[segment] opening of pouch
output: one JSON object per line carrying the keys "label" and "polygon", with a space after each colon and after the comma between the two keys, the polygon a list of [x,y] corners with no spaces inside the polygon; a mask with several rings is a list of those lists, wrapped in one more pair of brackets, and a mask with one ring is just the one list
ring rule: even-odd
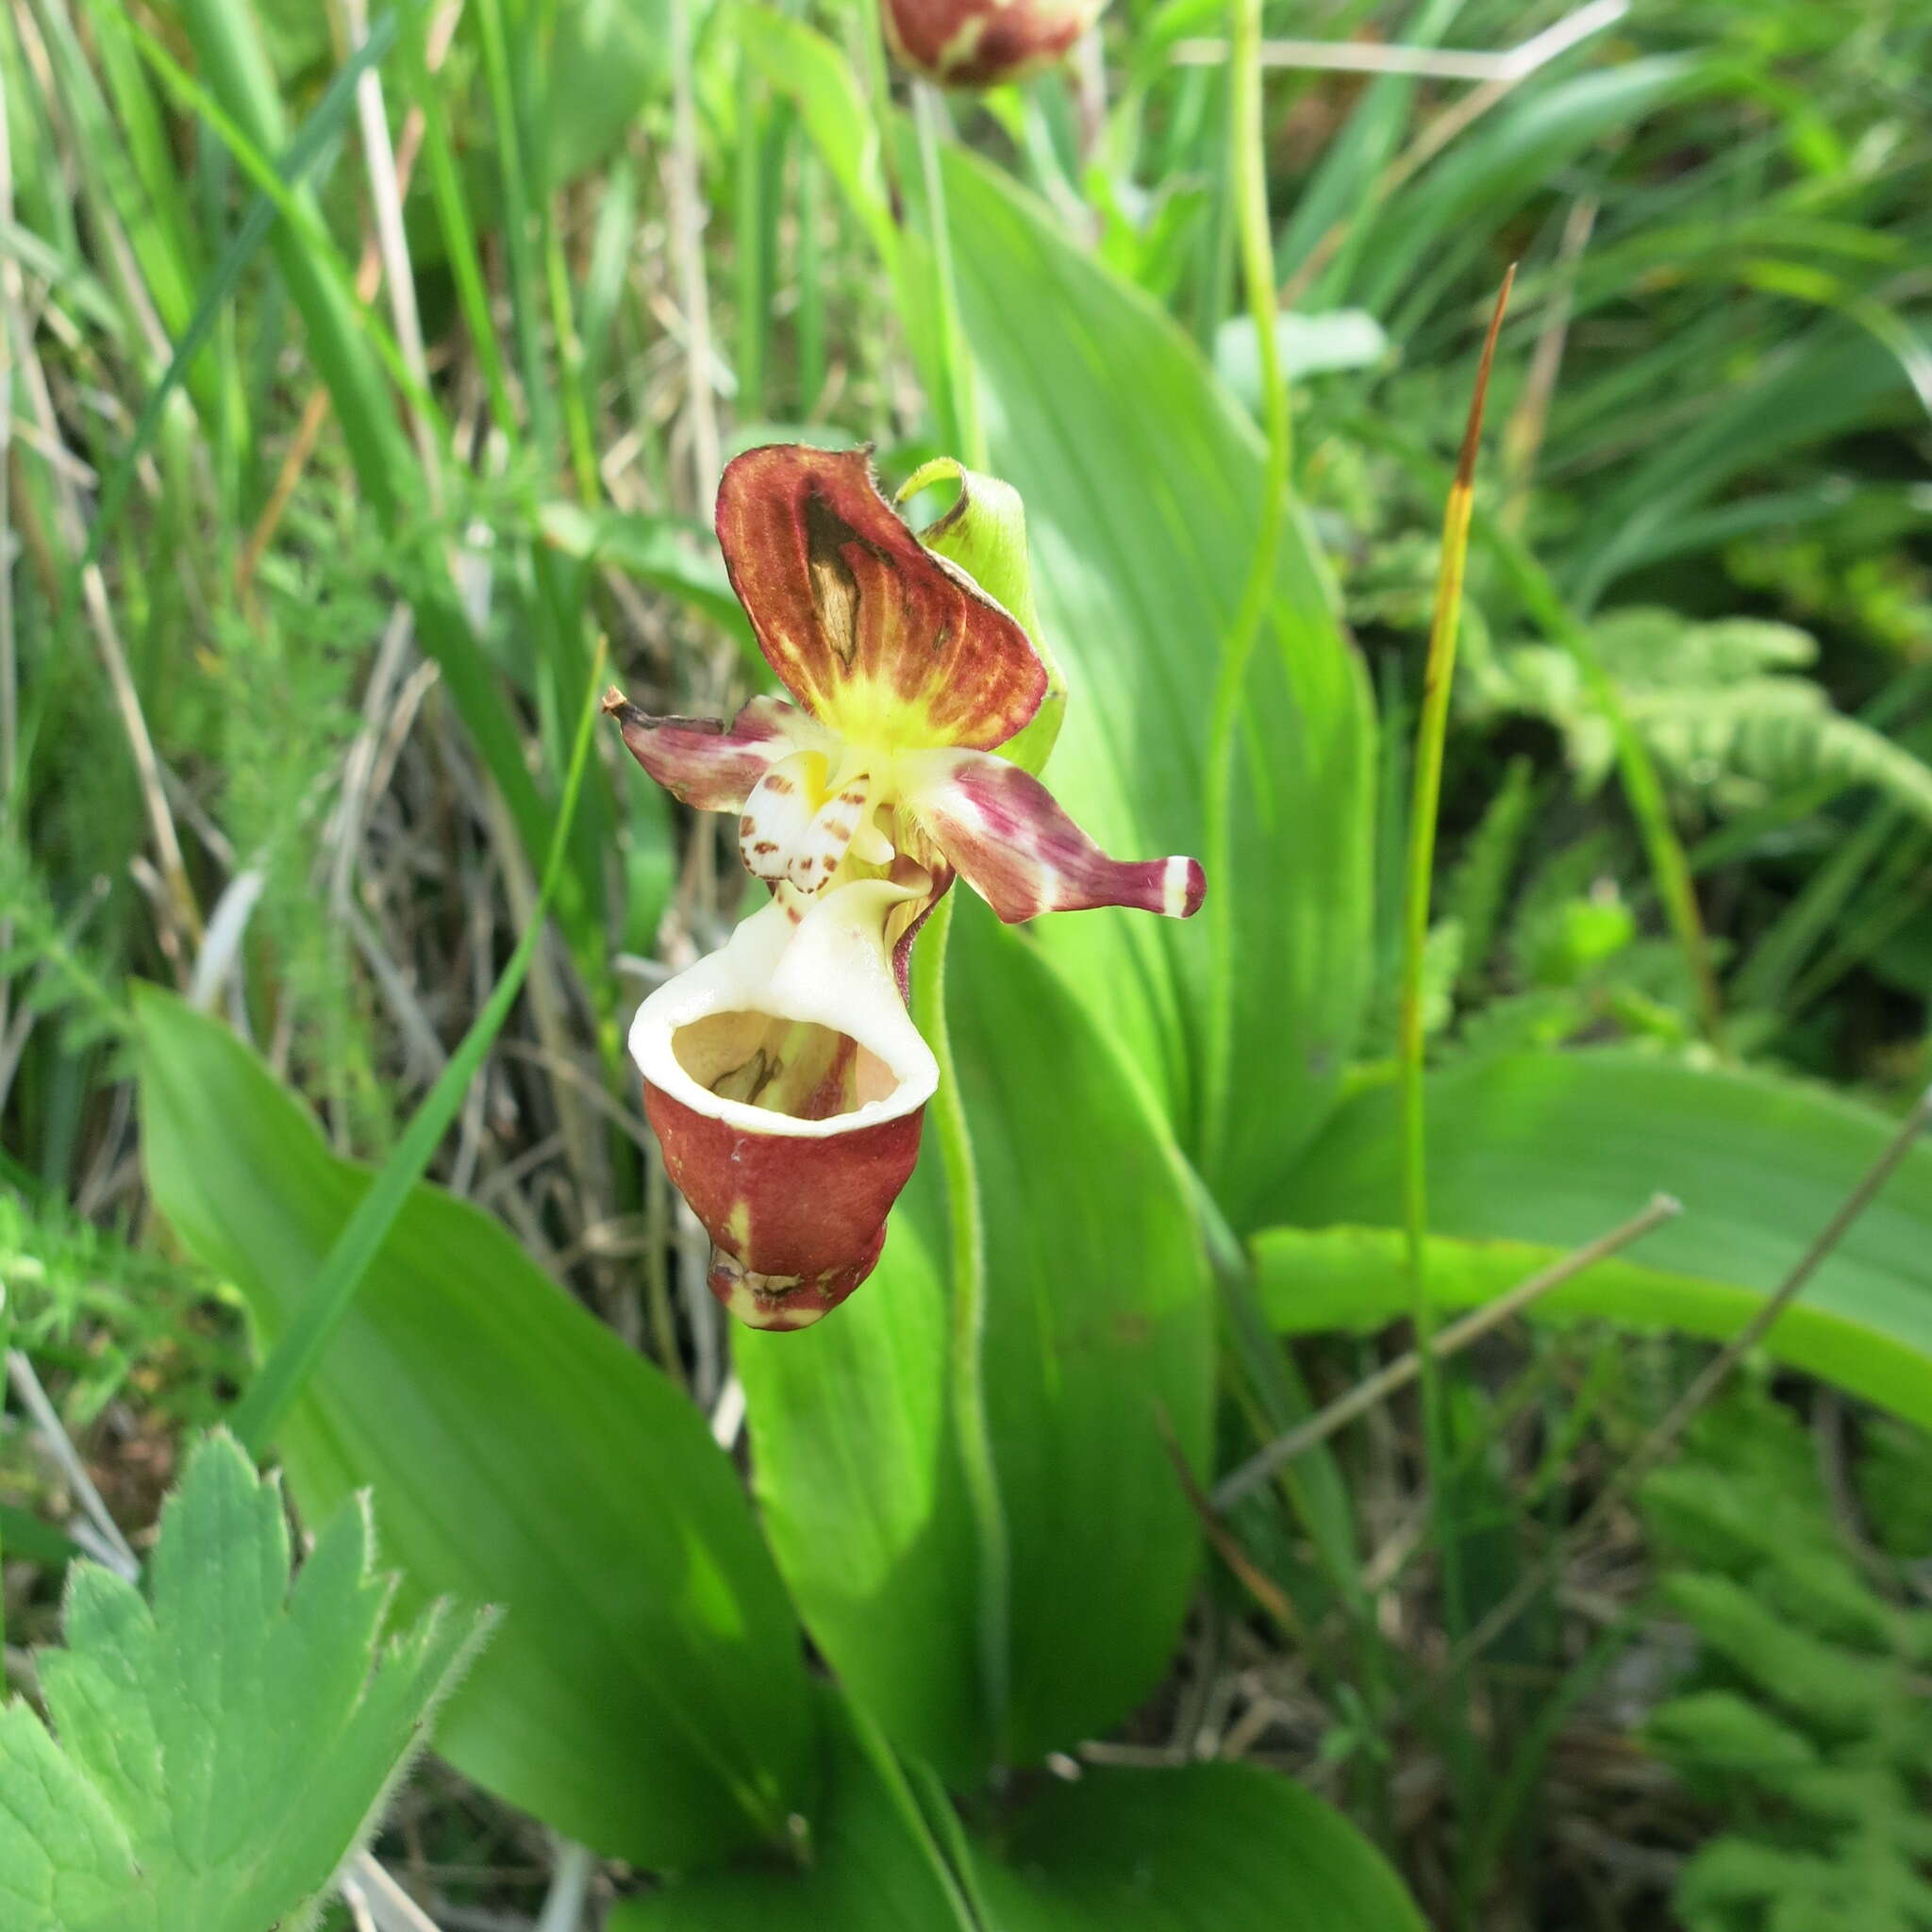
{"label": "opening of pouch", "polygon": [[749,1010],[716,1012],[676,1029],[671,1044],[679,1066],[701,1087],[719,1097],[808,1122],[827,1120],[890,1097],[899,1086],[898,1077],[884,1060],[845,1033],[818,1023],[794,1021]]}

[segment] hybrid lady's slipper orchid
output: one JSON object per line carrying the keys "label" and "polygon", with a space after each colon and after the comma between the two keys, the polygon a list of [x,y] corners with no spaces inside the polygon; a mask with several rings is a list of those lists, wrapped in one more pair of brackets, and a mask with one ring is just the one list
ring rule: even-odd
{"label": "hybrid lady's slipper orchid", "polygon": [[942,86],[978,88],[1022,79],[1061,59],[1103,12],[1107,0],[884,0],[884,23],[894,56],[910,70]]}
{"label": "hybrid lady's slipper orchid", "polygon": [[645,715],[613,690],[604,702],[644,771],[691,808],[737,814],[741,858],[774,895],[721,949],[653,993],[638,1010],[629,1040],[671,1177],[712,1237],[711,1291],[751,1326],[795,1329],[819,1320],[871,1273],[884,1242],[886,1215],[916,1163],[924,1106],[937,1086],[938,1066],[906,1009],[910,940],[957,873],[1010,923],[1049,911],[1120,905],[1184,918],[1199,908],[1206,882],[1192,858],[1118,862],[1092,843],[1032,774],[995,753],[1024,730],[1049,696],[1049,671],[1022,625],[962,569],[920,541],[875,489],[869,456],[786,445],[751,450],[729,464],[720,484],[716,525],[728,571],[766,660],[796,702],[757,696],[727,723]]}

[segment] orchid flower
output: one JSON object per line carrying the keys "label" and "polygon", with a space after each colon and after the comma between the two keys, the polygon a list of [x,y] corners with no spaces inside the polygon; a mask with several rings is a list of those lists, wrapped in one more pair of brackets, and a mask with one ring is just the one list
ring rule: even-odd
{"label": "orchid flower", "polygon": [[711,1235],[710,1291],[751,1326],[790,1329],[814,1323],[853,1291],[878,1260],[888,1210],[911,1174],[939,1067],[907,1010],[910,944],[920,923],[958,874],[1010,924],[1046,912],[1119,905],[1185,918],[1201,905],[1205,877],[1191,858],[1122,863],[1099,850],[1028,771],[1001,756],[1049,698],[1049,670],[1022,624],[959,567],[921,541],[876,490],[868,454],[781,445],[747,451],[724,470],[715,521],[729,576],[766,659],[793,700],[755,696],[728,723],[646,715],[613,690],[604,701],[643,770],[692,808],[735,814],[742,862],[774,894],[721,948],[654,992],[637,1011],[629,1041],[671,1178]]}
{"label": "orchid flower", "polygon": [[910,70],[941,86],[981,88],[1024,79],[1061,59],[1103,12],[1107,0],[885,0],[883,17],[889,41],[897,58]]}

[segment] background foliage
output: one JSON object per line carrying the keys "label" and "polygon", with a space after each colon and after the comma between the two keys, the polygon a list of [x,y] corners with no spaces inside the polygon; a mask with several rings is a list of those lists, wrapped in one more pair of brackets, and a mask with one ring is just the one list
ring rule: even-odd
{"label": "background foliage", "polygon": [[[330,1522],[289,1603],[334,1580],[377,1627],[345,1499],[365,1488],[408,1618],[442,1596],[502,1615],[330,1922],[446,1925],[1931,1925],[1925,1609],[1932,1548],[1932,1153],[1915,1146],[1766,1335],[1747,1333],[1932,1078],[1927,489],[1930,19],[1908,0],[1597,6],[1555,58],[1471,80],[1408,73],[1389,49],[1503,50],[1578,23],[1563,4],[1270,2],[1261,25],[1350,62],[1270,68],[1261,123],[1293,486],[1245,658],[1231,655],[1269,510],[1267,357],[1242,300],[1226,8],[1120,0],[1069,68],[979,98],[916,95],[888,70],[869,7],[720,0],[402,0],[395,6],[11,0],[0,21],[0,1248],[12,1401],[0,1441],[8,1777],[87,1756],[71,1657],[141,1605],[74,1557],[149,1569],[158,1629],[173,1613],[159,1497],[318,1285],[354,1299],[272,1436],[301,1523]],[[641,993],[721,939],[745,904],[733,857],[602,742],[569,778],[600,649],[641,704],[714,714],[764,679],[707,528],[721,460],[759,441],[873,441],[891,484],[978,431],[1026,505],[1039,614],[1074,689],[1053,786],[1111,849],[1209,856],[1209,910],[1185,926],[1105,911],[1010,934],[960,908],[946,1003],[987,1220],[987,1329],[963,1378],[943,1178],[929,1157],[864,1292],[806,1336],[724,1335],[619,1044]],[[1396,1058],[1410,767],[1448,487],[1483,322],[1507,263],[1520,272],[1489,399],[1423,974],[1429,1235],[1420,1306],[1406,1257]],[[1445,1324],[1627,1219],[1662,1190],[1683,1211],[1334,1429],[1308,1418]],[[272,1905],[292,1911],[362,1827],[399,1746]],[[201,1583],[244,1569],[279,1612],[289,1553],[210,1535]],[[171,1524],[249,1490],[227,1445],[201,1450]],[[992,1517],[969,1506],[959,1447],[979,1388],[998,1486]],[[425,1704],[467,1624],[441,1611],[402,1658]],[[1300,1424],[1303,1450],[1263,1481],[1234,1478],[1260,1443]],[[366,1268],[336,1249],[366,1198],[385,1210]],[[1754,1342],[1714,1403],[1713,1348]],[[165,1706],[168,1664],[126,1667]]]}

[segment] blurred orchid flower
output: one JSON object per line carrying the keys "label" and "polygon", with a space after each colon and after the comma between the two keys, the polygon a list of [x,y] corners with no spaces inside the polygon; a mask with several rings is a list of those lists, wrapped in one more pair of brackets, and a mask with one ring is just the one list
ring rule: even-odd
{"label": "blurred orchid flower", "polygon": [[[957,873],[1010,923],[1049,911],[1118,905],[1185,918],[1201,905],[1206,881],[1191,858],[1122,863],[1102,852],[1008,751],[1050,700],[1050,671],[1024,625],[961,567],[914,535],[876,490],[868,454],[781,445],[747,451],[724,472],[715,521],[728,573],[767,661],[796,702],[757,696],[728,723],[646,715],[613,690],[604,702],[644,771],[691,808],[737,814],[741,858],[774,896],[717,952],[660,988],[640,1007],[629,1039],[671,1177],[712,1236],[711,1291],[751,1326],[794,1329],[816,1321],[858,1287],[878,1259],[887,1212],[915,1165],[924,1107],[937,1086],[938,1066],[906,1010],[910,941]],[[961,476],[963,496],[1006,489],[942,465]],[[950,533],[964,555],[978,551],[956,522]]]}
{"label": "blurred orchid flower", "polygon": [[1023,79],[1062,58],[1103,12],[1107,0],[884,0],[884,23],[894,56],[908,69],[941,86],[979,88]]}

